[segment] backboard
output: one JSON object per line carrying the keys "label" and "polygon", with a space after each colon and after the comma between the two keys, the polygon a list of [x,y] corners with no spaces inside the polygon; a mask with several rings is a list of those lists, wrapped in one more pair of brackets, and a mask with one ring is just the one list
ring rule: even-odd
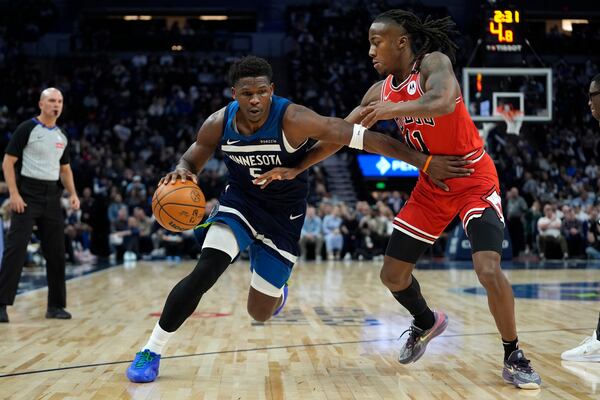
{"label": "backboard", "polygon": [[540,122],[552,120],[552,70],[548,68],[463,68],[463,97],[472,119],[476,122],[486,122],[503,121],[502,116],[496,111],[500,108],[505,107],[523,112],[523,122]]}

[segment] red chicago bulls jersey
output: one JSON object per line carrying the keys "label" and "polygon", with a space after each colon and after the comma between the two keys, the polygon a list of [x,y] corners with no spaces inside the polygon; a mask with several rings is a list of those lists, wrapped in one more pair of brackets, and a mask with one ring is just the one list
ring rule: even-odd
{"label": "red chicago bulls jersey", "polygon": [[[445,181],[451,191],[446,192],[435,185],[427,175],[421,173],[416,185],[409,199],[394,220],[394,228],[403,234],[431,245],[442,233],[448,224],[458,215],[462,221],[465,231],[472,220],[481,217],[487,208],[492,208],[497,214],[503,224],[503,220],[498,178],[493,160],[485,153],[479,133],[468,113],[461,96],[456,99],[456,106],[453,112],[439,117],[427,118],[402,117],[395,120],[406,143],[414,149],[431,155],[453,155],[464,156],[473,162],[466,167],[475,169],[471,176],[449,179]],[[388,76],[382,85],[381,100],[396,102],[418,100],[424,93],[420,83],[420,72],[416,69],[398,86],[393,85],[393,75]]]}
{"label": "red chicago bulls jersey", "polygon": [[[431,118],[400,117],[395,119],[404,140],[409,146],[424,153],[436,155],[459,155],[463,156],[473,152],[478,152],[484,147],[478,131],[469,115],[461,95],[456,100],[456,106],[453,112],[439,117]],[[393,81],[393,75],[389,75],[383,83],[381,93],[381,100],[385,101],[400,102],[416,100],[420,98],[424,92],[420,84],[420,71],[413,71],[404,81],[395,87]]]}

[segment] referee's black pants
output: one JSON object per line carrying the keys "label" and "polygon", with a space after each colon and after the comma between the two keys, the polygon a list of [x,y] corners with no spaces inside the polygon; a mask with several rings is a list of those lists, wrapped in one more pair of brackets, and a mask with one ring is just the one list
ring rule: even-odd
{"label": "referee's black pants", "polygon": [[27,254],[27,246],[30,240],[34,225],[37,225],[42,252],[46,260],[48,292],[48,307],[66,308],[64,221],[60,200],[62,189],[57,182],[37,180],[24,177],[20,177],[18,186],[20,194],[27,205],[23,214],[12,212],[10,226],[5,243],[5,247],[0,267],[0,305],[12,305],[16,296],[18,285]]}

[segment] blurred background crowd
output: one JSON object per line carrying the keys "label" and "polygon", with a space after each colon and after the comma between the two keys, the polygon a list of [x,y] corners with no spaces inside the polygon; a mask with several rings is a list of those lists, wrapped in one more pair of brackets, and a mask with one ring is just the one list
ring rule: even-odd
{"label": "blurred background crowd", "polygon": [[[151,198],[159,179],[172,168],[194,139],[198,128],[208,116],[232,100],[226,78],[228,67],[235,57],[251,53],[265,54],[274,66],[276,92],[325,115],[344,117],[358,104],[364,92],[378,79],[368,56],[367,29],[375,15],[390,8],[403,8],[436,18],[452,15],[459,23],[457,77],[476,49],[479,27],[451,6],[427,6],[417,2],[359,1],[294,5],[288,2],[259,7],[257,14],[244,14],[224,28],[215,29],[212,20],[192,19],[135,21],[125,30],[122,19],[101,19],[96,9],[61,1],[44,0],[0,3],[0,141],[4,149],[17,124],[37,114],[40,90],[53,85],[63,92],[66,107],[59,123],[69,138],[75,181],[81,200],[81,210],[73,212],[65,201],[66,241],[70,263],[92,262],[97,259],[170,258],[195,257],[199,250],[191,233],[174,234],[158,227],[151,215]],[[591,78],[599,72],[600,31],[598,22],[567,32],[531,23],[527,36],[553,74],[554,121],[525,125],[519,135],[508,135],[500,123],[488,133],[486,146],[496,163],[502,187],[504,211],[515,257],[600,258],[599,216],[600,206],[600,129],[589,113],[587,92]],[[365,186],[353,151],[345,150],[312,169],[310,184],[309,208],[301,240],[303,258],[356,259],[381,259],[393,228],[391,222],[411,192],[405,185],[375,191]],[[208,200],[207,214],[228,179],[221,153],[216,153],[199,176],[199,184]],[[444,235],[429,253],[432,257],[444,256]],[[6,188],[2,191],[4,231],[9,223]],[[342,191],[336,170],[347,170],[347,180]],[[184,50],[159,46],[178,42]],[[378,129],[397,135],[385,122]],[[33,237],[30,262],[35,262],[35,241]],[[280,15],[266,23],[259,16]]]}

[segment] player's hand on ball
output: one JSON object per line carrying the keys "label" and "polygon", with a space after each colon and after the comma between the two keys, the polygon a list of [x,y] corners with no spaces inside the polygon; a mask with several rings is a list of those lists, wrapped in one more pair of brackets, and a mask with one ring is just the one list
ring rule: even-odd
{"label": "player's hand on ball", "polygon": [[263,189],[268,186],[272,181],[277,180],[292,180],[302,171],[292,168],[277,167],[259,176],[252,181],[256,185],[260,185],[262,190]]}
{"label": "player's hand on ball", "polygon": [[174,184],[179,178],[183,182],[189,179],[190,180],[197,184],[197,176],[190,171],[186,169],[182,168],[178,168],[171,172],[166,175],[160,180],[158,185],[169,184]]}

